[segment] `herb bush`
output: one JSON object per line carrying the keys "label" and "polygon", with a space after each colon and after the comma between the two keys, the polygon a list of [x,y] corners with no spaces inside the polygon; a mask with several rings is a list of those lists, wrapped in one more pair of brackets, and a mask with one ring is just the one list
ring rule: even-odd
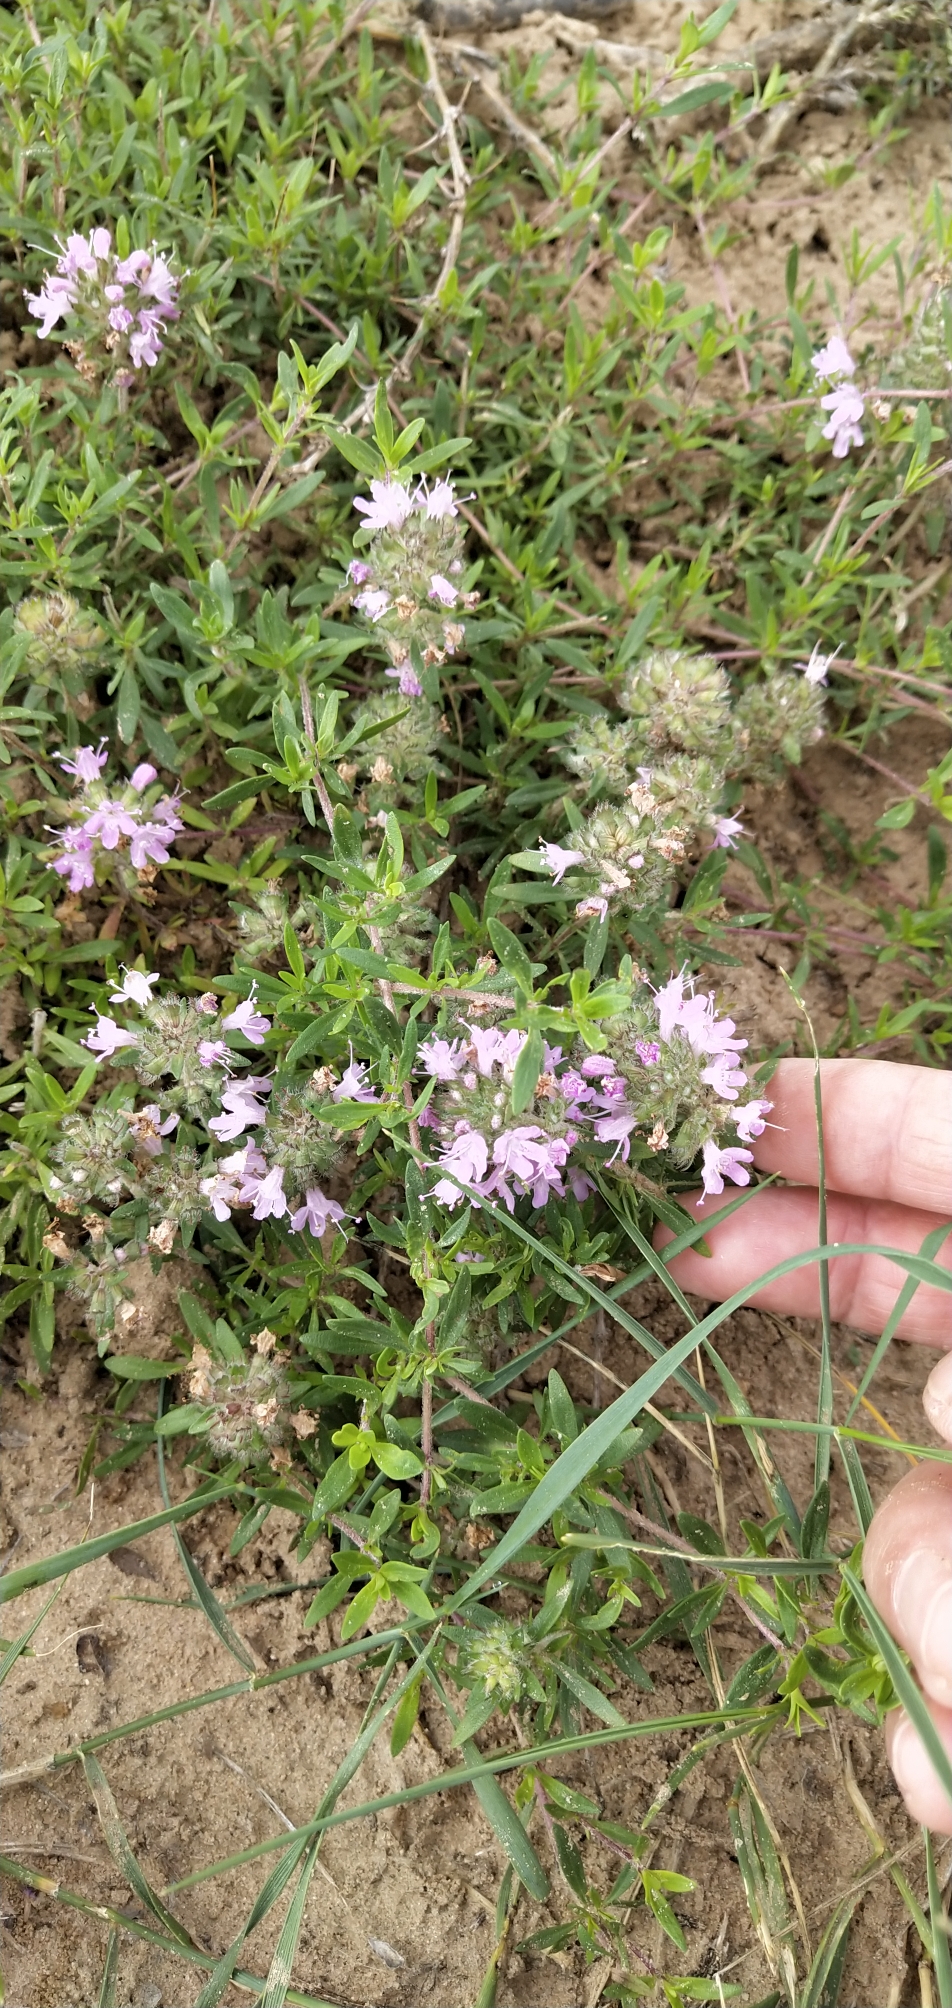
{"label": "herb bush", "polygon": [[[367,1735],[407,1744],[423,1694],[446,1708],[462,1768],[511,1865],[500,1895],[500,1946],[521,1886],[539,1900],[558,1866],[564,1922],[529,1942],[617,1960],[607,1999],[730,1999],[732,1981],[643,1970],[625,1938],[645,1908],[683,1951],[671,1894],[689,1884],[648,1864],[649,1826],[621,1832],[553,1773],[559,1750],[657,1730],[641,1642],[681,1630],[712,1687],[693,1755],[839,1706],[877,1722],[895,1697],[853,1558],[828,1553],[827,1330],[813,1499],[793,1500],[715,1343],[728,1307],[689,1321],[685,1338],[664,1346],[625,1306],[638,1281],[667,1272],[651,1241],[659,1221],[686,1247],[742,1198],[775,1064],[731,1017],[732,942],[721,890],[732,850],[756,876],[765,904],[750,926],[799,926],[798,994],[829,947],[808,887],[776,882],[743,820],[745,789],[780,778],[825,733],[863,751],[952,668],[942,629],[896,618],[903,577],[884,556],[922,521],[934,552],[947,512],[952,226],[933,190],[910,244],[852,248],[826,300],[787,262],[787,301],[738,317],[716,297],[692,306],[666,266],[673,228],[689,226],[729,266],[732,206],[755,185],[759,163],[734,140],[785,101],[785,81],[710,56],[734,6],[686,27],[666,78],[638,83],[615,148],[604,146],[596,62],[579,65],[576,119],[557,150],[512,142],[446,97],[452,72],[422,24],[395,43],[325,3],[95,8],[43,1],[0,17],[5,322],[28,342],[1,395],[4,980],[33,1038],[1,1071],[6,1319],[27,1319],[37,1386],[56,1347],[96,1344],[112,1385],[79,1484],[156,1453],[165,1501],[150,1527],[232,1501],[237,1555],[278,1505],[300,1518],[300,1558],[332,1548],[308,1614],[380,1672]],[[900,964],[899,999],[872,1025],[844,1018],[833,1050],[904,1038],[933,1065],[949,1040],[946,857],[938,825],[929,831],[929,904],[878,913],[879,957]],[[717,1422],[740,1422],[770,1516],[735,1535],[691,1514],[673,1528],[644,1459],[664,1432]],[[555,1365],[534,1394],[519,1377],[595,1309],[630,1335],[633,1383],[601,1413],[574,1399]],[[263,1882],[255,1923],[297,1882],[267,1980],[245,1983],[275,2008],[286,1999],[304,1899],[342,1777]],[[138,1356],[131,1264],[191,1265],[165,1360]],[[750,1900],[782,1875],[754,1788],[742,1779],[733,1809]],[[838,1914],[808,1976],[786,1946],[777,1974],[791,2001],[818,2000],[849,1920]],[[751,1651],[723,1691],[708,1640],[726,1599],[748,1624]],[[130,1538],[128,1528],[6,1576],[10,1598]],[[893,93],[868,110],[881,149],[922,79],[897,48]],[[192,1589],[228,1649],[250,1669],[242,1641],[184,1549]],[[836,1431],[863,1538],[870,1497],[855,1437]],[[575,297],[593,260],[611,283],[602,324],[588,324]],[[200,2008],[220,2002],[241,1962],[242,1934],[201,1985]],[[516,122],[542,117],[538,75],[511,65]],[[600,1879],[578,1848],[584,1830],[625,1857]],[[614,550],[611,592],[581,555],[580,537]],[[891,257],[899,306],[880,313],[872,281]],[[948,760],[918,793],[948,818]],[[881,853],[917,806],[911,795],[882,817]],[[649,1699],[633,1722],[612,1699],[635,1688]],[[635,564],[632,512],[658,546]],[[154,1941],[179,1945],[161,1905]],[[498,1946],[480,2000],[494,1999]]]}

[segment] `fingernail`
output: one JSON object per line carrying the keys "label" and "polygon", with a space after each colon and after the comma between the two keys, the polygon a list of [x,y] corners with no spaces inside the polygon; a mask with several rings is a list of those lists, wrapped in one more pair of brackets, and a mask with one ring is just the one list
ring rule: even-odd
{"label": "fingernail", "polygon": [[928,1418],[937,1432],[947,1441],[952,1441],[952,1352],[948,1352],[935,1366],[928,1377],[923,1394],[923,1404]]}
{"label": "fingernail", "polygon": [[932,1699],[952,1707],[952,1560],[934,1549],[918,1549],[905,1559],[893,1583],[893,1603],[896,1616],[924,1687]]}
{"label": "fingernail", "polygon": [[891,1767],[912,1815],[931,1825],[940,1825],[948,1821],[949,1801],[941,1786],[930,1758],[910,1718],[903,1716],[892,1736],[890,1754]]}

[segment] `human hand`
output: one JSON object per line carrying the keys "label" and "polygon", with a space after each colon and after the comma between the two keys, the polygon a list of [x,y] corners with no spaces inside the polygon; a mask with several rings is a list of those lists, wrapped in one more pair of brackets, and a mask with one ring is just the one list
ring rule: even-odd
{"label": "human hand", "polygon": [[[874,1243],[917,1254],[926,1235],[952,1216],[952,1077],[919,1068],[858,1059],[821,1062],[829,1243]],[[865,1544],[864,1577],[871,1597],[897,1640],[910,1654],[942,1742],[952,1759],[952,1466],[922,1463],[901,1480],[876,1513]],[[773,1102],[770,1125],[752,1147],[757,1168],[794,1181],[794,1189],[766,1187],[709,1234],[710,1258],[690,1250],[671,1261],[671,1273],[680,1286],[712,1301],[722,1301],[778,1262],[817,1245],[818,1161],[812,1060],[782,1060],[767,1090]],[[884,1256],[844,1255],[828,1265],[833,1319],[878,1335],[894,1307],[906,1274]],[[952,1445],[952,1298],[939,1287],[921,1284],[897,1327],[899,1337],[950,1351],[931,1371],[923,1396],[927,1417],[941,1436]],[[906,1712],[898,1710],[887,1719],[887,1750],[911,1816],[943,1832],[952,1832],[952,1805]],[[751,1296],[750,1304],[790,1315],[819,1316],[819,1267],[804,1267]],[[937,1259],[952,1268],[952,1236]],[[659,1249],[674,1237],[662,1228],[655,1238]],[[684,1202],[693,1213],[696,1194]]]}

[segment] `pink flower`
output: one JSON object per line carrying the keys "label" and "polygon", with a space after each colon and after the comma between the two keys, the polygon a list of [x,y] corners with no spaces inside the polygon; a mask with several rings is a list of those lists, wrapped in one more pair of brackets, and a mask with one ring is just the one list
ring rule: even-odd
{"label": "pink flower", "polygon": [[[484,1178],[487,1169],[489,1155],[487,1142],[478,1130],[464,1129],[455,1136],[437,1161],[437,1165],[454,1174],[454,1178],[468,1185],[474,1185]],[[454,1208],[466,1196],[454,1181],[444,1176],[436,1184],[429,1195],[448,1207]]]}
{"label": "pink flower", "polygon": [[455,607],[458,595],[455,587],[441,574],[435,573],[431,575],[428,597],[435,599],[444,606],[451,609]]}
{"label": "pink flower", "polygon": [[717,819],[715,823],[715,836],[711,849],[720,848],[731,849],[736,847],[736,837],[744,833],[745,827],[741,822],[732,817],[726,816]]}
{"label": "pink flower", "polygon": [[426,1073],[443,1082],[455,1081],[465,1062],[464,1048],[461,1041],[448,1041],[442,1038],[432,1037],[419,1047],[418,1054]]}
{"label": "pink flower", "polygon": [[366,589],[356,594],[352,604],[374,623],[385,614],[391,603],[389,592],[382,589]]}
{"label": "pink flower", "polygon": [[150,368],[157,364],[163,345],[159,334],[163,324],[160,313],[143,309],[138,315],[138,325],[129,336],[130,361],[135,369],[143,363]]}
{"label": "pink flower", "polygon": [[602,922],[606,919],[608,911],[608,899],[603,896],[593,896],[580,900],[575,907],[575,916],[581,919],[596,918]]}
{"label": "pink flower", "polygon": [[349,564],[346,575],[349,582],[358,586],[364,585],[371,575],[371,566],[362,560],[355,558]]}
{"label": "pink flower", "polygon": [[605,1079],[615,1075],[616,1069],[614,1060],[609,1055],[601,1054],[589,1054],[581,1064],[581,1072],[586,1078]]}
{"label": "pink flower", "polygon": [[615,1142],[617,1147],[607,1163],[612,1164],[620,1153],[624,1162],[629,1158],[631,1133],[637,1124],[635,1114],[629,1109],[623,1109],[617,1114],[596,1119],[594,1126],[595,1139],[600,1142]]}
{"label": "pink flower", "polygon": [[719,1195],[724,1191],[725,1176],[741,1187],[750,1184],[750,1175],[745,1166],[753,1162],[752,1152],[731,1146],[721,1150],[713,1139],[708,1139],[703,1148],[703,1179],[704,1193],[696,1203],[698,1207],[704,1206],[704,1196]]}
{"label": "pink flower", "polygon": [[203,1068],[210,1068],[214,1066],[229,1065],[229,1051],[225,1040],[204,1040],[199,1042],[197,1049],[199,1061]]}
{"label": "pink flower", "polygon": [[[125,287],[131,284],[138,284],[138,274],[150,264],[149,253],[142,249],[134,249],[125,260],[117,260],[115,267],[115,278],[119,286]],[[106,288],[107,296],[111,297],[115,288]]]}
{"label": "pink flower", "polygon": [[228,1083],[221,1091],[223,1113],[209,1121],[208,1128],[222,1142],[233,1141],[248,1129],[265,1121],[266,1111],[258,1097],[270,1091],[271,1084],[267,1077],[250,1076],[240,1081]]}
{"label": "pink flower", "polygon": [[643,1064],[647,1066],[657,1064],[660,1059],[660,1048],[658,1044],[652,1041],[638,1040],[635,1045],[636,1054]]}
{"label": "pink flower", "polygon": [[853,377],[855,365],[845,342],[841,336],[834,334],[826,346],[812,355],[812,366],[817,376],[826,380],[832,380],[846,376]]}
{"label": "pink flower", "polygon": [[95,1029],[80,1043],[102,1058],[111,1058],[119,1049],[137,1045],[136,1036],[120,1028],[110,1016],[98,1015]]}
{"label": "pink flower", "polygon": [[401,696],[417,698],[423,695],[423,687],[412,667],[410,657],[406,656],[399,665],[389,667],[384,671],[386,678],[398,680],[398,689]]}
{"label": "pink flower", "polygon": [[[137,871],[142,870],[149,861],[162,865],[170,860],[168,846],[173,826],[169,823],[154,823],[148,822],[133,828],[130,844],[130,861]],[[176,821],[173,827],[181,828],[181,824]]]}
{"label": "pink flower", "polygon": [[98,836],[103,849],[112,850],[118,848],[121,836],[133,837],[140,833],[135,815],[128,810],[122,802],[107,800],[94,808],[86,818],[82,827],[90,836]]}
{"label": "pink flower", "polygon": [[246,1180],[239,1195],[240,1199],[253,1198],[252,1218],[259,1222],[269,1218],[281,1218],[288,1212],[288,1203],[283,1187],[283,1167],[275,1166],[262,1179]]}
{"label": "pink flower", "polygon": [[756,1098],[734,1110],[734,1120],[738,1135],[745,1143],[762,1134],[766,1126],[766,1117],[773,1108],[772,1102],[764,1098]]}
{"label": "pink flower", "polygon": [[427,490],[425,483],[421,481],[413,498],[416,506],[424,511],[429,520],[442,520],[456,517],[458,512],[452,483],[449,479],[441,478],[435,482],[432,489]]}
{"label": "pink flower", "polygon": [[60,856],[53,860],[52,867],[57,874],[68,879],[69,889],[75,893],[92,887],[95,882],[93,858],[93,840],[88,834],[81,830],[76,832],[65,832],[63,839],[63,850]]}
{"label": "pink flower", "polygon": [[577,1167],[571,1167],[567,1172],[570,1188],[576,1200],[581,1204],[596,1188],[594,1181],[583,1171]]}
{"label": "pink flower", "polygon": [[736,1100],[739,1089],[747,1084],[748,1077],[743,1070],[731,1066],[730,1062],[733,1055],[721,1054],[716,1056],[711,1065],[703,1070],[701,1076],[702,1082],[711,1086],[721,1098],[731,1101]]}
{"label": "pink flower", "polygon": [[137,970],[130,970],[122,964],[123,980],[121,987],[110,995],[110,1001],[117,1003],[133,1003],[145,1009],[152,1001],[152,987],[161,981],[159,973],[146,974]]}
{"label": "pink flower", "polygon": [[141,275],[138,280],[140,292],[146,297],[154,300],[167,319],[179,319],[179,312],[175,304],[179,282],[165,259],[160,255],[153,252],[147,260],[148,269],[140,267]]}
{"label": "pink flower", "polygon": [[585,863],[584,853],[564,847],[542,839],[540,846],[543,868],[554,874],[554,884],[559,884],[567,871],[572,865]]}
{"label": "pink flower", "polygon": [[249,997],[238,1004],[222,1021],[223,1030],[234,1030],[240,1032],[248,1042],[258,1046],[262,1045],[266,1034],[271,1028],[271,1021],[255,1009],[256,986],[253,985]]}
{"label": "pink flower", "polygon": [[860,446],[865,442],[860,423],[864,413],[864,399],[852,384],[840,383],[820,400],[821,408],[830,413],[830,418],[822,433],[822,437],[832,442],[833,457],[844,458],[852,445]]}
{"label": "pink flower", "polygon": [[174,1132],[179,1123],[179,1116],[174,1112],[163,1121],[161,1108],[153,1103],[135,1112],[127,1111],[127,1119],[138,1148],[148,1156],[161,1155],[161,1138]]}
{"label": "pink flower", "polygon": [[526,1035],[516,1030],[504,1034],[496,1027],[482,1028],[477,1025],[468,1025],[469,1043],[468,1052],[475,1059],[478,1072],[483,1078],[491,1078],[493,1065],[498,1063],[503,1070],[513,1068],[524,1043]]}
{"label": "pink flower", "polygon": [[319,1188],[307,1188],[305,1204],[290,1216],[289,1225],[293,1231],[299,1232],[305,1229],[316,1238],[321,1238],[329,1223],[336,1226],[346,1217],[340,1205],[325,1196]]}
{"label": "pink flower", "polygon": [[378,1098],[375,1094],[369,1079],[367,1066],[360,1062],[354,1061],[352,1044],[349,1048],[350,1054],[350,1062],[337,1085],[331,1091],[331,1098],[336,1102],[347,1100],[362,1102],[377,1102]]}
{"label": "pink flower", "polygon": [[25,296],[27,304],[40,323],[37,332],[39,339],[48,339],[54,326],[71,311],[75,298],[75,286],[68,278],[53,273],[47,276],[41,289],[37,294]]}
{"label": "pink flower", "polygon": [[62,751],[55,756],[62,766],[65,772],[72,775],[80,782],[85,785],[97,780],[102,769],[107,764],[108,754],[104,749],[106,743],[103,739],[98,750],[91,747],[78,748],[69,759]]}
{"label": "pink flower", "polygon": [[389,479],[383,480],[372,480],[370,484],[372,501],[368,501],[363,498],[355,498],[353,506],[364,518],[364,527],[371,530],[400,530],[411,512],[413,504],[408,490],[402,483]]}
{"label": "pink flower", "polygon": [[150,763],[144,762],[137,765],[130,778],[130,785],[136,793],[140,793],[157,778],[157,769]]}

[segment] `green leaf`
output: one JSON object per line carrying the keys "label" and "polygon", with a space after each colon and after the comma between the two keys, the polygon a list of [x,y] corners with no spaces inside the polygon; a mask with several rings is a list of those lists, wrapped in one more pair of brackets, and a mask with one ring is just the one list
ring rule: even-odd
{"label": "green leaf", "polygon": [[533,978],[530,960],[522,944],[511,930],[495,918],[489,918],[487,927],[492,948],[500,963],[512,977],[526,996],[532,996]]}
{"label": "green leaf", "polygon": [[128,663],[122,673],[117,700],[116,713],[117,728],[120,739],[127,744],[134,738],[139,721],[140,711],[140,692],[134,669]]}
{"label": "green leaf", "polygon": [[82,1755],[83,1770],[95,1801],[106,1844],[112,1857],[136,1898],[150,1911],[178,1944],[191,1947],[195,1944],[190,1935],[160,1900],[140,1868],[122,1825],[114,1797],[96,1756],[87,1750]]}
{"label": "green leaf", "polygon": [[[543,1069],[544,1054],[542,1034],[534,1027],[527,1035],[515,1064],[510,1094],[511,1107],[514,1115],[520,1115],[534,1099],[537,1085]],[[495,924],[490,921],[490,929]]]}
{"label": "green leaf", "polygon": [[408,1686],[394,1714],[390,1742],[391,1756],[398,1757],[409,1741],[418,1719],[422,1685],[422,1673]]}
{"label": "green leaf", "polygon": [[[483,1812],[513,1868],[531,1895],[539,1902],[545,1902],[549,1894],[549,1882],[541,1863],[520,1821],[497,1778],[491,1774],[473,1778],[473,1788]],[[476,1765],[480,1762],[479,1752],[470,1741],[462,1746],[462,1753],[467,1764]]]}
{"label": "green leaf", "polygon": [[372,1456],[375,1463],[386,1476],[394,1480],[406,1480],[419,1476],[424,1467],[421,1459],[414,1453],[391,1443],[375,1440]]}

